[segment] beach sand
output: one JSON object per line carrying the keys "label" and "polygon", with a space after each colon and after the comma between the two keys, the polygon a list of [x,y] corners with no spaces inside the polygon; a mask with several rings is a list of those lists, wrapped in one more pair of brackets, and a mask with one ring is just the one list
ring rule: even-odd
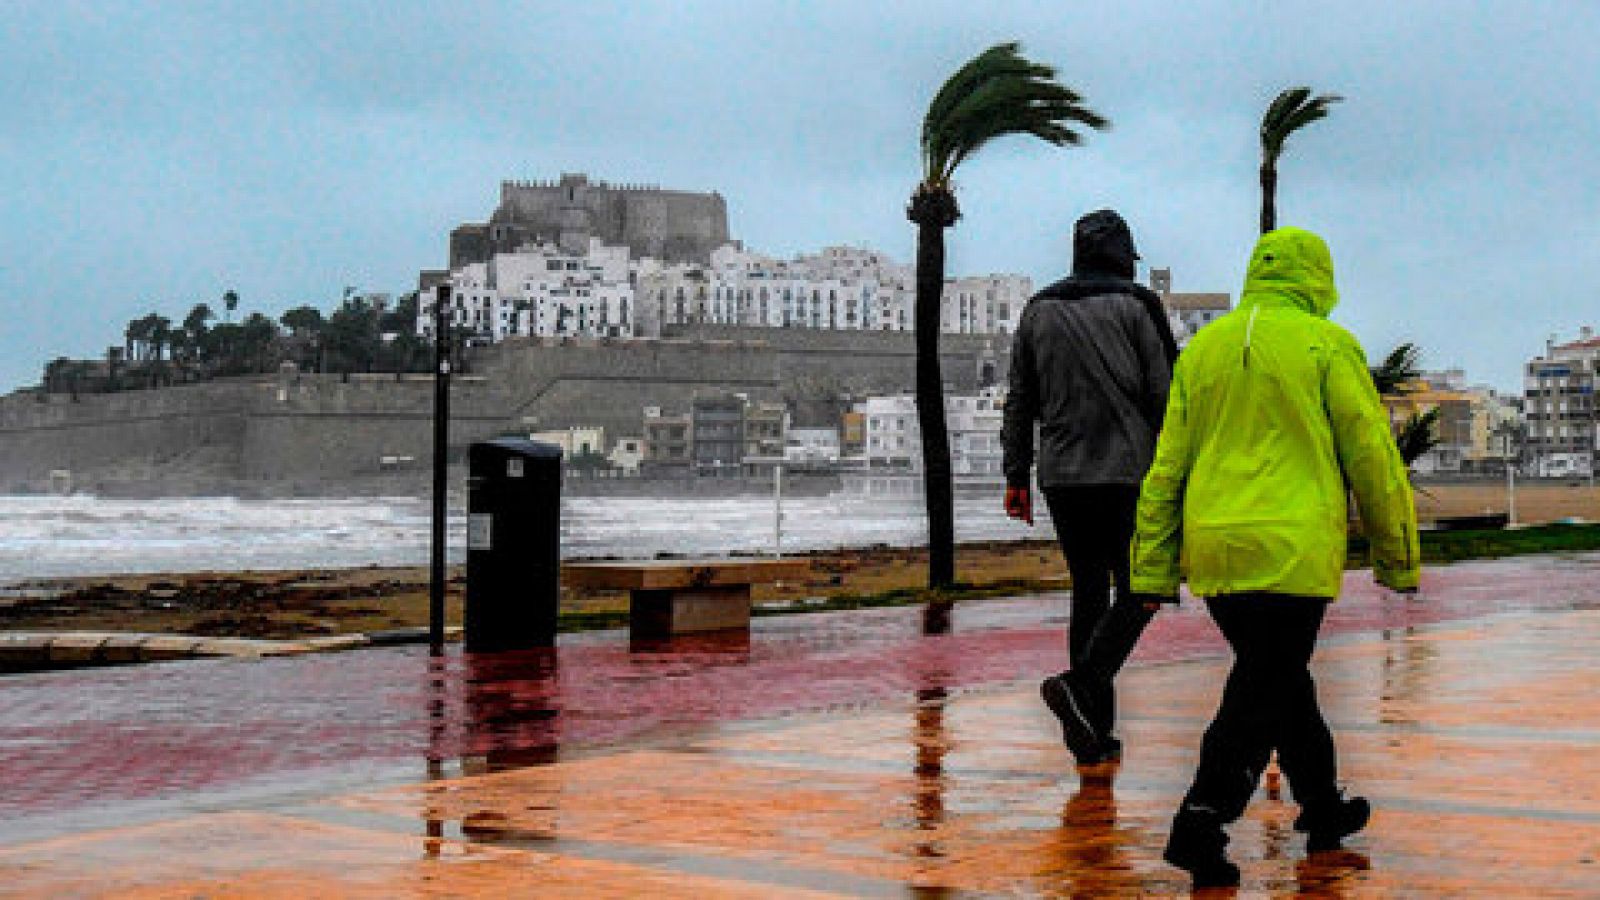
{"label": "beach sand", "polygon": [[[50,631],[57,630],[133,631],[264,638],[293,638],[426,626],[428,614],[428,570],[424,567],[346,569],[104,576],[31,582],[0,598],[0,630]],[[869,595],[926,584],[926,549],[879,546],[796,554],[810,561],[810,574],[795,582],[756,586],[754,599],[758,604],[847,595]],[[957,553],[958,580],[974,587],[1014,586],[1018,593],[1066,588],[1066,568],[1049,527],[1041,527],[1031,541],[963,543]],[[1600,492],[1581,482],[1543,482],[1518,485],[1518,520],[1525,523],[1554,521],[1574,517],[1600,522]],[[1425,522],[1443,516],[1505,511],[1506,492],[1502,482],[1422,485],[1416,494],[1419,515]],[[562,592],[563,612],[619,612],[627,609],[627,595],[617,592]],[[447,618],[451,624],[460,624],[463,577],[460,567],[453,567],[448,587]]]}

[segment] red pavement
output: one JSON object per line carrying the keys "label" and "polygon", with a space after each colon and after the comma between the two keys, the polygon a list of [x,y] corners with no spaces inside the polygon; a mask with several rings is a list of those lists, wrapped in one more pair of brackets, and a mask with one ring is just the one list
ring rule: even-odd
{"label": "red pavement", "polygon": [[[127,803],[190,804],[238,790],[317,790],[319,785],[414,777],[429,761],[482,760],[492,767],[538,762],[679,729],[843,707],[951,689],[1037,678],[1064,665],[1065,595],[1044,595],[963,603],[948,634],[925,636],[920,608],[812,614],[759,619],[747,645],[682,642],[670,648],[630,648],[619,631],[563,637],[560,651],[476,659],[453,652],[437,661],[418,648],[370,649],[330,655],[256,661],[207,661],[0,678],[0,813],[0,832],[37,833],[57,817],[93,810],[112,817]],[[1421,596],[1405,599],[1375,589],[1368,573],[1351,573],[1324,634],[1364,633],[1493,614],[1600,607],[1600,555],[1482,562],[1430,569]],[[1225,647],[1198,603],[1187,601],[1182,609],[1158,616],[1135,656],[1136,665],[1220,653]]]}

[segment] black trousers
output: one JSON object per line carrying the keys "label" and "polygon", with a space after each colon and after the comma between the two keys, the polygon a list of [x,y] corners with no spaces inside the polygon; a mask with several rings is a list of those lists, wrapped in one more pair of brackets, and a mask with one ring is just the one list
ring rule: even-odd
{"label": "black trousers", "polygon": [[1120,670],[1152,615],[1131,599],[1129,584],[1129,549],[1134,530],[1138,491],[1137,485],[1089,485],[1043,489],[1072,580],[1072,595],[1068,642],[1071,669],[1096,689],[1095,717],[1101,733],[1109,736],[1114,729],[1115,707],[1112,680]]}
{"label": "black trousers", "polygon": [[1274,749],[1297,802],[1306,808],[1337,801],[1335,746],[1319,705],[1309,664],[1328,603],[1326,599],[1262,593],[1221,596],[1206,601],[1209,611],[1233,650],[1234,660],[1218,710],[1203,739],[1198,770],[1183,806],[1206,808],[1223,822],[1235,821],[1243,812]]}

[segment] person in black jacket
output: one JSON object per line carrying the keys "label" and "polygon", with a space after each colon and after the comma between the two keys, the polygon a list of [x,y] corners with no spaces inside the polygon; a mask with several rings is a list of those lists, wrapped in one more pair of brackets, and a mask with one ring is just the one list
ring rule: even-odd
{"label": "person in black jacket", "polygon": [[1074,227],[1072,275],[1040,291],[1025,308],[1014,337],[1002,433],[1007,515],[1032,524],[1032,470],[1048,505],[1072,579],[1069,655],[1071,670],[1046,678],[1040,688],[1045,701],[1062,723],[1065,742],[1081,766],[1118,758],[1112,681],[1157,607],[1136,601],[1129,592],[1129,550],[1140,483],[1151,463],[1177,349],[1160,297],[1132,281],[1138,257],[1128,225],[1115,211],[1101,210],[1082,216]]}

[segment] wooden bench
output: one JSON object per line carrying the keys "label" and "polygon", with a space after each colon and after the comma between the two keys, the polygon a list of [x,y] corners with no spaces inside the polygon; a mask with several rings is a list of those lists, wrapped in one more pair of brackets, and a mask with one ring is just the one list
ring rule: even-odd
{"label": "wooden bench", "polygon": [[801,579],[810,572],[810,563],[802,559],[671,559],[644,561],[606,561],[563,564],[561,577],[565,586],[603,590],[626,590],[630,592],[630,629],[633,637],[664,637],[685,633],[749,628],[751,613],[751,588],[752,584]]}

